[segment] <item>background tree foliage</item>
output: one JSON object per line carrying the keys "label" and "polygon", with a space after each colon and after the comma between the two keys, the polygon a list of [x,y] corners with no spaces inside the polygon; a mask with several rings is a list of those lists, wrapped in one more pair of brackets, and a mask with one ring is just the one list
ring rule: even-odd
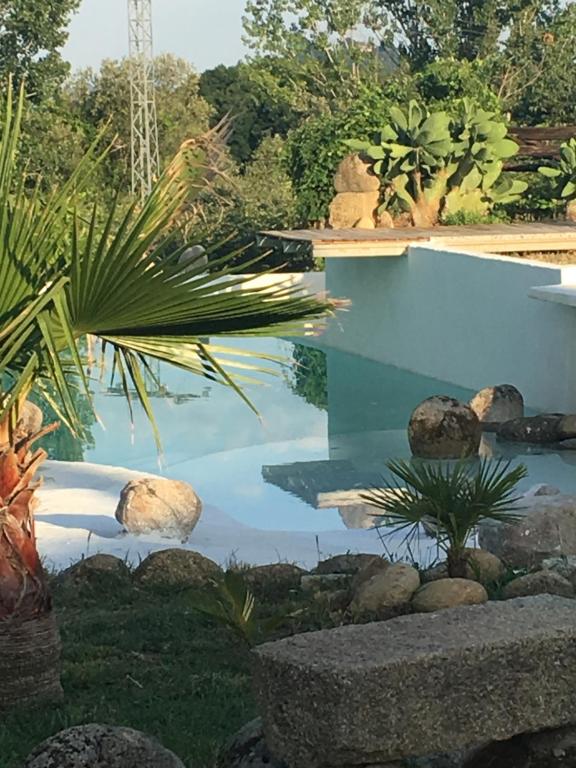
{"label": "background tree foliage", "polygon": [[69,72],[69,66],[63,59],[59,50],[65,43],[68,36],[67,27],[72,13],[79,7],[81,0],[4,0],[0,0],[0,78],[4,81],[12,74],[18,83],[26,77],[30,95],[37,103],[53,95]]}
{"label": "background tree foliage", "polygon": [[[521,125],[572,124],[576,99],[576,4],[559,0],[245,0],[244,33],[251,54],[234,66],[218,66],[199,75],[189,62],[167,54],[155,61],[161,160],[166,163],[184,139],[197,137],[209,128],[227,122],[227,149],[221,148],[221,169],[208,191],[182,216],[181,227],[186,236],[214,247],[225,237],[236,245],[249,243],[260,229],[304,226],[325,221],[333,193],[332,182],[335,168],[348,151],[344,142],[349,138],[367,139],[387,122],[390,105],[405,106],[411,98],[434,109],[453,109],[455,101],[464,97]],[[67,78],[68,66],[58,53],[67,36],[67,24],[80,0],[0,0],[0,78],[27,76],[29,96],[24,155],[32,157],[27,173],[42,177],[44,190],[66,179],[85,150],[104,127],[115,146],[85,195],[86,202],[119,194],[128,202],[130,194],[129,62],[105,60],[98,70],[83,70]],[[543,214],[556,208],[542,198],[541,185],[530,183],[530,204]],[[307,253],[289,257],[300,266],[312,263]],[[281,263],[287,256],[276,252],[262,263]]]}

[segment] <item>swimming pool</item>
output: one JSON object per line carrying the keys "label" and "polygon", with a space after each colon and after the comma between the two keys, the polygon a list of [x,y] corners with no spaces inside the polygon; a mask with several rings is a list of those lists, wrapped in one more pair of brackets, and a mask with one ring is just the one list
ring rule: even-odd
{"label": "swimming pool", "polygon": [[[230,345],[282,356],[292,361],[278,377],[267,377],[264,384],[246,388],[260,415],[258,419],[232,390],[192,377],[181,370],[160,366],[161,390],[155,393],[154,404],[165,451],[160,465],[151,430],[143,413],[136,409],[133,431],[125,401],[114,389],[96,392],[96,408],[105,428],[92,425],[93,444],[82,451],[86,462],[120,466],[190,482],[207,505],[215,506],[246,526],[269,531],[332,531],[369,525],[359,506],[349,505],[355,490],[381,482],[388,458],[409,456],[406,427],[412,409],[422,400],[434,394],[447,394],[467,401],[474,392],[338,350],[279,339],[226,340]],[[488,437],[482,449],[486,455],[507,455],[528,465],[529,475],[523,487],[542,482],[558,485],[563,491],[576,493],[576,451],[525,451],[519,446],[504,448]],[[52,449],[52,458],[71,458],[57,449]]]}

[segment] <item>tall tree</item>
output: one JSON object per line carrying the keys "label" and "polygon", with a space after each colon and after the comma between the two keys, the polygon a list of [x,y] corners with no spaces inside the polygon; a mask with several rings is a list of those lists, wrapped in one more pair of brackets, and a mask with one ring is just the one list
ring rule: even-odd
{"label": "tall tree", "polygon": [[358,85],[386,78],[394,61],[391,51],[391,38],[383,22],[383,16],[376,0],[248,0],[244,21],[246,42],[258,54],[265,57],[277,72],[282,71],[284,76],[330,104],[356,96]]}
{"label": "tall tree", "polygon": [[36,101],[40,101],[48,96],[53,95],[69,72],[69,66],[63,59],[59,50],[65,43],[68,36],[67,27],[72,13],[79,7],[81,0],[4,0],[0,0],[0,79],[5,80],[10,73],[19,81],[26,77],[28,84],[28,91]]}
{"label": "tall tree", "polygon": [[[66,86],[64,97],[69,105],[70,113],[76,115],[78,119],[92,127],[94,133],[109,123],[111,135],[116,135],[116,147],[107,164],[109,179],[113,185],[125,184],[129,176],[130,160],[130,64],[128,59],[120,60],[104,60],[99,71],[85,69],[76,74]],[[155,79],[161,161],[165,164],[174,154],[183,141],[197,136],[206,130],[211,112],[210,105],[199,95],[199,77],[190,63],[171,54],[164,54],[155,59]]]}
{"label": "tall tree", "polygon": [[286,88],[278,78],[274,78],[260,61],[241,63],[234,66],[221,65],[202,74],[200,80],[200,94],[213,108],[212,124],[216,124],[227,117],[231,122],[231,134],[229,144],[232,156],[240,164],[245,164],[266,137],[278,135],[285,137],[289,130],[297,125],[300,119],[300,110],[294,102],[292,88]]}

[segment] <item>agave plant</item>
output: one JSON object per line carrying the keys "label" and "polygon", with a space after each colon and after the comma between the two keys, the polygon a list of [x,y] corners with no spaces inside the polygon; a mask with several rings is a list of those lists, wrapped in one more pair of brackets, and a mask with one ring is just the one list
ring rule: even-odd
{"label": "agave plant", "polygon": [[543,166],[538,169],[540,174],[554,181],[554,193],[555,197],[570,201],[576,199],[576,136],[561,145],[559,161],[553,166]]}
{"label": "agave plant", "polygon": [[522,464],[511,469],[510,462],[482,460],[477,467],[464,461],[454,464],[396,461],[387,464],[395,479],[388,488],[376,489],[362,495],[366,502],[378,508],[384,516],[384,526],[407,533],[408,538],[417,534],[420,525],[427,524],[435,531],[439,546],[446,553],[449,576],[465,577],[467,569],[466,547],[478,524],[485,520],[511,522],[518,519],[517,504],[520,498],[516,493],[516,486],[528,473]]}
{"label": "agave plant", "polygon": [[487,213],[496,202],[502,203],[514,200],[526,189],[526,183],[502,178],[503,161],[518,152],[518,145],[507,137],[507,126],[492,113],[480,109],[468,99],[463,99],[454,115],[443,111],[430,112],[415,101],[411,101],[406,112],[396,107],[390,108],[390,121],[380,132],[375,143],[349,140],[348,145],[372,160],[374,173],[381,176],[384,194],[384,208],[395,203],[410,212],[414,226],[434,226],[444,214],[453,214],[461,210],[473,213]]}
{"label": "agave plant", "polygon": [[[234,388],[248,402],[240,386],[247,375],[273,362],[268,358],[260,365],[248,363],[248,353],[233,351],[218,342],[218,336],[290,333],[331,311],[333,303],[284,286],[256,288],[230,268],[232,256],[216,260],[209,275],[202,266],[179,263],[186,246],[175,248],[172,241],[173,221],[190,193],[190,175],[198,188],[194,143],[185,144],[141,208],[135,204],[123,212],[117,204],[102,212],[96,205],[87,217],[77,213],[77,204],[103,154],[93,147],[65,185],[46,198],[18,170],[18,150],[25,103],[24,91],[15,99],[10,86],[4,107],[0,141],[0,669],[2,680],[16,678],[14,685],[1,687],[0,708],[22,701],[55,695],[58,643],[46,581],[37,553],[33,514],[36,471],[44,457],[43,452],[30,453],[29,447],[39,435],[23,438],[17,424],[24,402],[32,389],[45,396],[72,430],[82,429],[72,390],[78,380],[87,398],[91,397],[82,350],[86,338],[99,338],[102,352],[95,364],[101,366],[108,359],[131,408],[134,394],[153,423],[155,418],[145,384],[153,358]],[[43,658],[51,669],[35,673]]]}

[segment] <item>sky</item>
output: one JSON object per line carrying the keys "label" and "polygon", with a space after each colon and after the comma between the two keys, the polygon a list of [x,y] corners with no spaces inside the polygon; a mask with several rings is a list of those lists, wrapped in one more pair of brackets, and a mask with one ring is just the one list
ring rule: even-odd
{"label": "sky", "polygon": [[[242,34],[241,19],[245,0],[153,0],[155,54],[171,52],[190,61],[200,71],[221,64],[235,64],[245,51],[241,39]],[[104,58],[120,58],[128,52],[127,0],[83,0],[79,11],[72,20],[69,40],[63,52],[65,58],[70,61],[74,69],[87,66],[97,67]]]}

